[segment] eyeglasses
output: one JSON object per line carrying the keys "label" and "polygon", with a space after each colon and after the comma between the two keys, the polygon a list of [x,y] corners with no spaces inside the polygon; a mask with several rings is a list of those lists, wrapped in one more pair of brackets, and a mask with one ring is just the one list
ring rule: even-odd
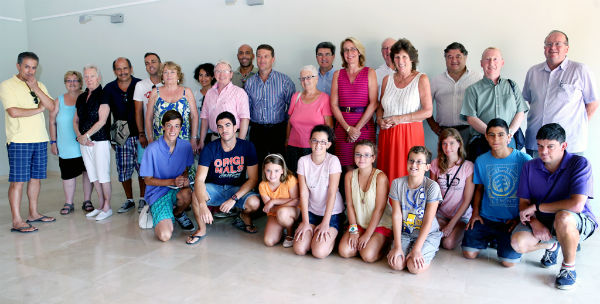
{"label": "eyeglasses", "polygon": [[68,79],[64,82],[69,83],[79,83],[79,80],[77,79]]}
{"label": "eyeglasses", "polygon": [[327,145],[328,141],[324,140],[318,141],[320,140],[315,139],[311,139],[311,144],[313,144],[318,145],[316,144],[323,146]]}
{"label": "eyeglasses", "polygon": [[214,73],[217,74],[222,74],[220,73],[224,74],[227,74],[231,72],[230,70],[215,70]]}
{"label": "eyeglasses", "polygon": [[374,155],[373,154],[365,153],[367,154],[355,153],[354,156],[356,158],[370,158]]}
{"label": "eyeglasses", "polygon": [[381,50],[384,51],[390,51],[391,49],[391,47],[382,47]]}
{"label": "eyeglasses", "polygon": [[565,42],[560,41],[558,42],[552,42],[544,43],[544,46],[547,48],[551,48],[552,46],[559,47],[565,46],[568,44]]}
{"label": "eyeglasses", "polygon": [[413,159],[408,159],[408,164],[416,164],[418,166],[426,164],[426,162],[420,160],[416,160],[416,161]]}
{"label": "eyeglasses", "polygon": [[301,81],[304,81],[309,80],[316,77],[315,75],[312,75],[310,76],[301,77],[297,78]]}
{"label": "eyeglasses", "polygon": [[343,49],[344,53],[351,52],[358,52],[358,49],[355,47],[351,47],[353,48],[345,48]]}
{"label": "eyeglasses", "polygon": [[36,94],[32,91],[30,91],[30,94],[33,98],[34,103],[37,105],[39,102],[39,100]]}

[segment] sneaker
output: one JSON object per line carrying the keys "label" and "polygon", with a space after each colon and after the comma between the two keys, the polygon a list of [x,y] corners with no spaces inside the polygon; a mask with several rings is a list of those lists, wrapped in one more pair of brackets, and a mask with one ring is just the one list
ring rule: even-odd
{"label": "sneaker", "polygon": [[175,217],[176,220],[182,229],[186,231],[191,231],[195,228],[193,223],[185,213],[184,211],[179,217]]}
{"label": "sneaker", "polygon": [[96,221],[100,221],[106,219],[111,216],[112,216],[113,213],[111,208],[107,211],[101,211],[95,218]]}
{"label": "sneaker", "polygon": [[576,281],[576,272],[573,268],[573,270],[562,268],[564,269],[561,269],[557,277],[555,282],[556,288],[564,290],[572,288],[575,285]]}
{"label": "sneaker", "polygon": [[102,211],[98,209],[94,209],[94,210],[86,214],[86,217],[95,217]]}
{"label": "sneaker", "polygon": [[124,213],[135,207],[135,204],[133,200],[129,200],[128,198],[122,205],[118,211],[118,213]]}
{"label": "sneaker", "polygon": [[137,212],[140,213],[141,213],[141,212],[143,208],[147,203],[144,199],[140,199],[138,203],[138,205]]}
{"label": "sneaker", "polygon": [[285,248],[289,248],[293,246],[293,237],[291,236],[286,236],[283,242],[283,247]]}
{"label": "sneaker", "polygon": [[545,268],[548,268],[557,264],[557,259],[560,247],[560,243],[556,243],[557,245],[555,249],[554,250],[546,249],[544,254],[540,262],[541,262],[541,266]]}

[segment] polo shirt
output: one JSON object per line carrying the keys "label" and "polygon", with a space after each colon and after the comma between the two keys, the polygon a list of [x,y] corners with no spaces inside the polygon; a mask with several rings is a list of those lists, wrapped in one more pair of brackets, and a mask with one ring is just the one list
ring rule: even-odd
{"label": "polo shirt", "polygon": [[572,154],[565,151],[559,167],[554,173],[550,173],[545,167],[541,159],[537,158],[525,163],[522,169],[519,181],[519,187],[516,195],[521,198],[539,202],[543,204],[570,198],[571,195],[578,194],[588,196],[582,212],[595,221],[597,228],[598,224],[590,208],[590,199],[593,199],[593,181],[591,165],[585,157]]}
{"label": "polo shirt", "polygon": [[295,85],[289,77],[282,73],[272,70],[264,83],[261,78],[258,72],[248,79],[244,87],[248,95],[252,122],[260,124],[277,124],[287,121],[287,113],[291,98],[295,91]]}
{"label": "polo shirt", "polygon": [[447,127],[466,125],[468,126],[468,123],[461,119],[460,114],[465,93],[466,88],[482,79],[482,75],[478,72],[475,72],[467,69],[457,82],[446,71],[433,78],[431,81],[431,94],[436,106],[436,121],[440,126]]}
{"label": "polo shirt", "polygon": [[258,72],[258,68],[254,67],[246,76],[243,76],[240,71],[241,67],[237,67],[239,68],[233,72],[233,74],[231,82],[235,85],[241,88],[244,88],[246,82],[248,78],[249,78]]}
{"label": "polo shirt", "polygon": [[[5,118],[6,144],[14,142],[19,143],[28,143],[47,142],[49,139],[46,127],[46,123],[43,112],[31,116],[14,118],[6,113]],[[14,75],[14,76],[0,83],[0,100],[5,110],[14,107],[26,109],[37,109],[39,105],[35,103],[30,90],[26,83]],[[51,98],[45,86],[40,81],[38,83],[39,88],[47,95]]]}
{"label": "polo shirt", "polygon": [[132,79],[125,93],[119,87],[116,79],[113,81],[108,83],[104,88],[104,98],[110,106],[112,115],[114,120],[127,120],[130,133],[129,137],[138,137],[138,131],[135,116],[135,107],[134,96],[136,84],[141,80],[132,76]]}
{"label": "polo shirt", "polygon": [[216,122],[216,117],[221,113],[225,111],[231,112],[234,116],[236,120],[236,123],[239,127],[241,118],[250,119],[250,114],[249,107],[248,96],[244,90],[230,82],[230,83],[226,85],[220,93],[218,92],[218,83],[208,90],[204,98],[204,100],[200,114],[200,119],[207,119],[210,130],[214,133],[218,133]]}
{"label": "polo shirt", "polygon": [[[149,144],[145,150],[140,167],[140,176],[145,177],[153,177],[159,179],[173,179],[182,174],[186,169],[194,164],[194,157],[190,142],[179,138],[176,139],[175,147],[172,153],[162,135],[158,140]],[[144,198],[149,205],[151,205],[167,193],[170,188],[165,186],[155,186],[147,185]]]}

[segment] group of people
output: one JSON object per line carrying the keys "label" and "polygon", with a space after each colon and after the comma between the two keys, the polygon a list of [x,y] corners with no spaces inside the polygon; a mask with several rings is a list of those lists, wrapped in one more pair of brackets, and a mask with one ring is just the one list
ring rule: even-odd
{"label": "group of people", "polygon": [[[353,36],[341,41],[342,69],[333,69],[336,46],[329,42],[318,43],[315,50],[318,67],[307,65],[299,71],[300,93],[288,76],[273,69],[275,50],[264,43],[254,51],[249,45],[240,45],[237,55],[240,66],[235,71],[227,61],[200,64],[193,73],[201,88],[195,91],[183,86],[182,68],[171,60],[163,63],[157,53],[145,53],[144,60],[149,77],[143,80],[133,77],[131,62],[121,56],[112,63],[116,79],[102,88],[99,67],[87,64],[82,72],[68,71],[63,78],[67,92],[54,100],[34,75],[40,59],[31,51],[17,56],[18,74],[0,84],[0,98],[6,111],[7,148],[10,162],[9,195],[13,224],[11,231],[26,233],[37,231],[31,222],[52,222],[56,219],[37,212],[40,180],[46,178],[47,141],[58,158],[65,195],[64,216],[74,211],[75,177],[82,175],[85,216],[101,221],[111,216],[110,147],[115,151],[118,176],[127,198],[118,212],[127,212],[135,207],[132,186],[132,174],[137,170],[140,196],[138,212],[147,204],[157,239],[164,241],[171,239],[175,221],[185,230],[196,230],[185,240],[190,246],[201,241],[215,216],[234,216],[233,225],[244,232],[257,233],[252,219],[259,210],[267,214],[264,242],[269,247],[281,242],[301,256],[310,251],[317,258],[328,257],[339,239],[338,251],[341,257],[359,256],[368,263],[386,256],[392,269],[418,273],[427,269],[439,248],[454,249],[462,241],[463,256],[472,259],[489,246],[497,248],[501,264],[509,268],[519,261],[522,253],[546,248],[541,264],[547,268],[557,263],[558,250],[562,247],[563,261],[555,286],[565,289],[576,283],[575,258],[578,243],[591,235],[598,224],[588,205],[592,194],[592,171],[584,156],[588,122],[598,105],[596,85],[586,65],[567,60],[568,38],[562,31],[551,31],[543,42],[546,61],[530,68],[522,92],[514,81],[500,76],[504,62],[500,50],[491,46],[482,53],[483,76],[466,68],[467,49],[455,41],[444,50],[447,71],[432,79],[417,71],[418,51],[408,39],[385,39],[380,47],[385,63],[376,70],[365,66],[365,47]],[[433,159],[425,144],[423,119],[439,137],[437,159]],[[28,181],[29,215],[24,222],[19,212],[22,188]],[[45,129],[44,110],[50,113],[50,139]],[[91,204],[91,190],[97,189],[98,206]],[[528,127],[524,135],[520,127],[527,113]],[[185,213],[190,206],[198,227]],[[437,117],[432,118],[434,99],[437,107]]]}

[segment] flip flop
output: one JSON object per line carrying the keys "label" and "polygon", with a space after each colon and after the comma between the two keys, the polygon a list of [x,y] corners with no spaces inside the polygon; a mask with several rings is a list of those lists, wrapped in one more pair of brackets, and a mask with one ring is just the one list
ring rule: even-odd
{"label": "flip flop", "polygon": [[232,225],[238,229],[243,231],[247,233],[253,234],[258,232],[258,231],[255,226],[250,224],[246,224],[242,219],[242,218],[238,216],[232,223]]}
{"label": "flip flop", "polygon": [[186,240],[186,244],[189,245],[194,245],[198,243],[202,239],[206,236],[206,234],[201,236],[195,235],[190,235],[191,240]]}
{"label": "flip flop", "polygon": [[62,209],[60,210],[60,214],[63,215],[67,215],[73,212],[74,210],[74,205],[72,202],[71,204],[65,203]]}
{"label": "flip flop", "polygon": [[[26,220],[26,223],[31,223],[36,222],[47,223],[56,221],[55,217],[54,219],[44,215],[36,219],[32,220]],[[48,219],[50,220],[45,220]]]}
{"label": "flip flop", "polygon": [[[38,231],[38,229],[29,224],[30,225],[16,228],[11,228],[11,232],[26,233],[30,233]],[[28,231],[25,230],[30,228],[34,228],[34,230]]]}

